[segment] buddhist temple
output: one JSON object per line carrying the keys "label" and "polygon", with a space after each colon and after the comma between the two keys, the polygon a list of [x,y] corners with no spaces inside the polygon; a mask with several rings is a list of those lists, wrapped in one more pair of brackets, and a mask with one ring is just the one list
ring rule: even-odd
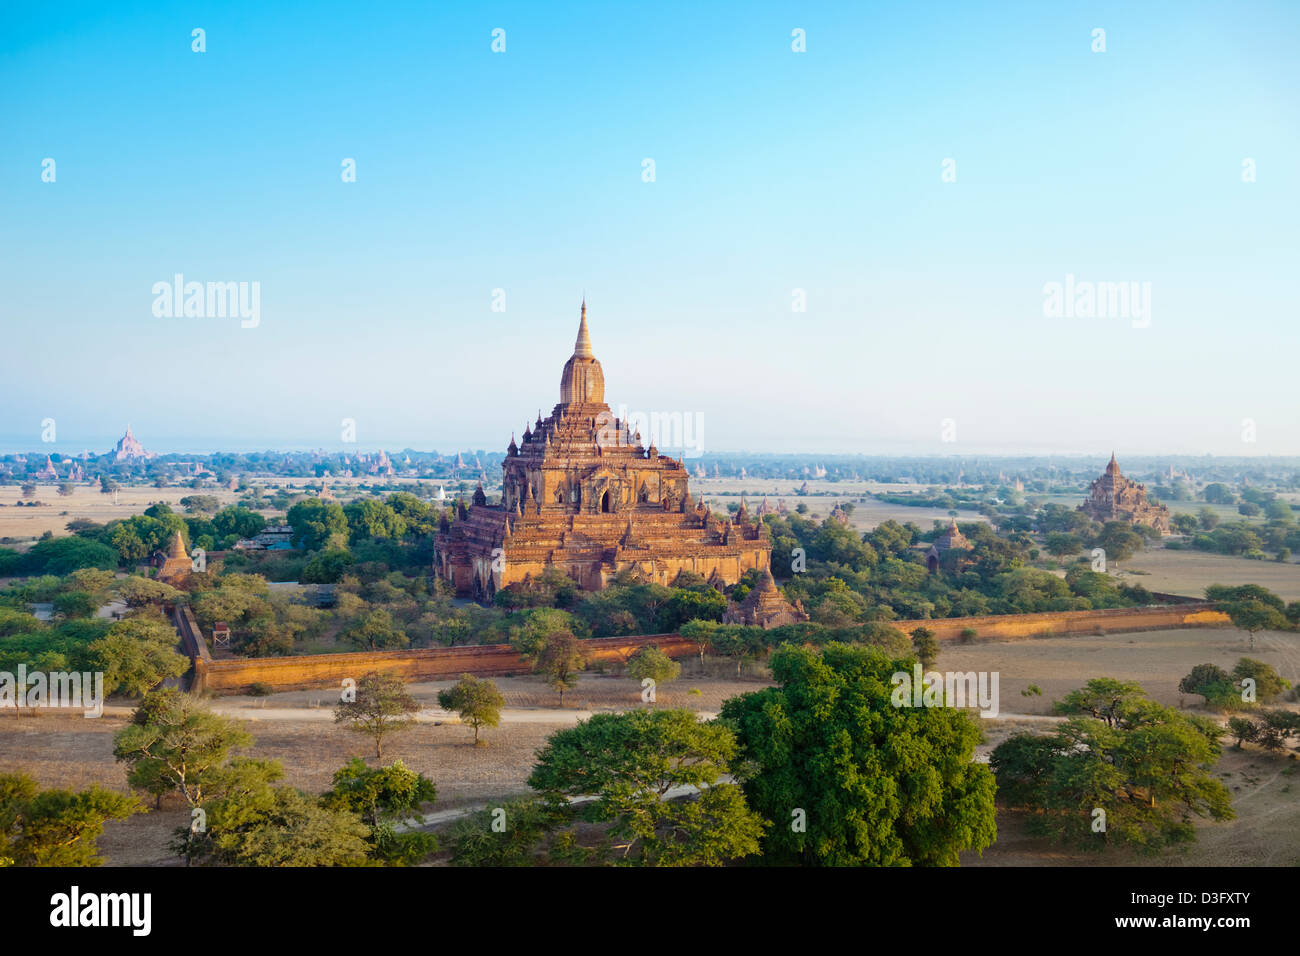
{"label": "buddhist temple", "polygon": [[502,499],[489,504],[480,485],[470,505],[458,501],[455,521],[444,521],[434,539],[434,571],[453,585],[458,595],[489,601],[501,588],[533,579],[549,568],[559,568],[586,590],[599,590],[625,570],[648,582],[671,584],[683,570],[697,574],[719,587],[735,584],[747,570],[768,568],[772,544],[764,525],[742,510],[733,519],[715,516],[708,507],[690,497],[688,472],[682,462],[660,453],[613,415],[606,401],[603,369],[593,352],[584,300],[574,350],[562,371],[559,400],[549,416],[525,425],[519,443],[512,437],[504,459]]}
{"label": "buddhist temple", "polygon": [[1098,522],[1121,521],[1148,526],[1165,533],[1170,532],[1170,515],[1167,507],[1162,504],[1153,504],[1148,500],[1145,486],[1122,475],[1114,454],[1102,475],[1091,483],[1088,499],[1077,509]]}
{"label": "buddhist temple", "polygon": [[793,606],[784,598],[769,569],[765,568],[758,582],[740,603],[730,602],[722,618],[724,624],[737,624],[761,627],[767,629],[807,621],[808,616],[797,603]]}
{"label": "buddhist temple", "polygon": [[191,557],[187,553],[181,533],[177,531],[174,535],[168,551],[165,555],[159,554],[160,562],[156,576],[157,580],[180,587],[190,575],[193,565]]}
{"label": "buddhist temple", "polygon": [[126,432],[116,445],[113,454],[115,461],[127,461],[153,459],[157,453],[146,451],[141,443],[133,435],[128,424]]}
{"label": "buddhist temple", "polygon": [[956,552],[967,552],[972,550],[972,546],[969,540],[959,531],[955,518],[951,518],[949,527],[936,538],[926,555],[926,562],[928,570],[932,573],[937,572],[942,564],[952,563],[961,556]]}

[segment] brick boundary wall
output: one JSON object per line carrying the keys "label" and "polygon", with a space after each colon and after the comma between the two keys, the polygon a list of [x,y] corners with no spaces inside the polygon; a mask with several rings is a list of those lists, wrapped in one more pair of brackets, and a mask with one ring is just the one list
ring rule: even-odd
{"label": "brick boundary wall", "polygon": [[[479,676],[503,676],[528,673],[532,670],[508,644],[425,648],[412,650],[345,653],[280,657],[210,660],[196,660],[192,689],[224,694],[246,691],[252,683],[265,683],[279,690],[337,687],[344,678],[357,678],[370,671],[390,673],[412,680],[454,679],[467,672]],[[699,645],[676,634],[664,634],[590,639],[582,642],[588,663],[624,662],[641,647],[653,644],[673,658],[699,654]]]}
{"label": "brick boundary wall", "polygon": [[964,629],[974,629],[976,639],[1012,639],[1056,635],[1115,633],[1203,626],[1219,626],[1230,623],[1229,617],[1210,602],[1199,601],[1167,606],[1158,606],[950,618],[888,622],[906,634],[921,626],[929,628],[938,640],[959,640]]}
{"label": "brick boundary wall", "polygon": [[[370,670],[391,673],[413,680],[451,679],[468,672],[482,677],[529,673],[529,668],[509,645],[472,645],[409,650],[213,660],[201,635],[197,640],[201,650],[195,655],[192,688],[225,695],[247,691],[253,683],[264,683],[278,690],[337,687],[345,677],[357,678]],[[1057,635],[1082,635],[1205,626],[1219,626],[1229,623],[1228,617],[1209,602],[1199,601],[1168,606],[935,619],[890,622],[905,634],[922,625],[931,629],[939,640],[959,640],[964,629],[974,628],[977,639],[1021,639]],[[623,662],[642,646],[655,645],[671,657],[684,657],[699,653],[698,644],[675,633],[590,639],[583,642],[589,663]],[[172,613],[185,643],[199,632],[188,607]]]}
{"label": "brick boundary wall", "polygon": [[188,605],[177,605],[168,607],[168,613],[179,634],[182,652],[193,661],[202,660],[210,662],[213,658],[192,611]]}

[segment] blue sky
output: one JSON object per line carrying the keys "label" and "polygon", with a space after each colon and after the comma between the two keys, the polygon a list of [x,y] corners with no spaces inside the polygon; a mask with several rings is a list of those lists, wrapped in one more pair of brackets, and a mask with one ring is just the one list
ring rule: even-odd
{"label": "blue sky", "polygon": [[[6,6],[0,21],[0,449],[39,448],[42,418],[55,418],[60,448],[103,450],[128,421],[147,446],[204,451],[224,447],[339,447],[341,419],[354,418],[362,446],[496,447],[556,400],[584,289],[611,405],[699,415],[706,449],[945,454],[1016,452],[1296,454],[1300,447],[1295,391],[1300,130],[1300,7],[1294,4],[782,4],[337,4],[333,3]],[[152,285],[179,272],[188,280],[260,282],[261,320],[154,317]],[[1150,327],[1121,318],[1044,318],[1043,285],[1066,278],[1151,283]],[[791,52],[792,29],[806,30],[807,52]],[[340,181],[343,159],[356,159],[356,183]],[[206,53],[191,52],[193,28],[206,30]],[[792,312],[792,289],[806,290],[807,312]],[[506,30],[506,52],[492,53],[492,29]],[[56,160],[56,182],[40,181],[44,158]],[[1243,159],[1256,161],[1257,182],[1242,183]],[[493,289],[506,290],[506,312],[492,312]],[[1091,52],[1096,27],[1106,30],[1106,52]],[[642,159],[655,160],[656,181],[642,182]],[[956,182],[940,180],[946,158],[956,160]],[[942,420],[954,421],[956,442],[941,442]],[[1241,441],[1243,419],[1255,422],[1256,442]]]}

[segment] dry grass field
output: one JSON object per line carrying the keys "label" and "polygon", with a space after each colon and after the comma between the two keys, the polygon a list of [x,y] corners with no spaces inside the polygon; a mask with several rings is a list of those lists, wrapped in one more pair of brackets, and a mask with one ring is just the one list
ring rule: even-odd
{"label": "dry grass field", "polygon": [[[104,523],[142,513],[152,504],[162,501],[181,513],[180,498],[198,494],[216,497],[223,507],[236,502],[244,493],[206,485],[200,490],[183,487],[124,486],[114,495],[101,493],[98,485],[76,485],[71,496],[60,497],[55,483],[38,483],[35,499],[43,503],[40,507],[16,506],[22,500],[20,485],[0,486],[0,538],[9,538],[20,542],[38,538],[47,530],[58,536],[66,534],[65,526],[70,520],[83,519]],[[332,493],[344,502],[353,494],[357,485],[370,483],[376,480],[367,476],[347,479],[327,479]],[[309,484],[318,484],[320,479],[295,478],[291,479],[253,479],[252,484],[288,490],[300,490]],[[415,485],[417,480],[391,479],[394,483]],[[454,496],[454,486],[447,481],[447,494]],[[271,514],[270,509],[263,509],[263,514]],[[440,482],[428,482],[436,487]]]}
{"label": "dry grass field", "polygon": [[233,503],[239,495],[228,490],[204,489],[201,493],[188,488],[124,487],[115,496],[101,493],[97,485],[77,485],[70,497],[59,497],[55,484],[38,484],[35,499],[43,503],[38,507],[16,506],[22,500],[19,485],[0,486],[0,537],[20,541],[38,538],[48,530],[58,537],[67,534],[65,527],[70,520],[83,519],[104,523],[142,513],[154,502],[164,502],[180,512],[179,499],[198,493],[217,496],[224,504]]}
{"label": "dry grass field", "polygon": [[[798,504],[808,505],[808,519],[824,519],[837,504],[852,503],[854,508],[850,521],[851,526],[860,531],[870,531],[883,522],[891,519],[899,523],[912,522],[927,531],[935,520],[946,522],[950,519],[946,509],[891,504],[865,495],[879,493],[893,494],[924,493],[925,487],[905,484],[884,484],[876,482],[851,482],[807,481],[811,494],[799,497],[795,491],[803,482],[786,480],[742,481],[738,479],[692,479],[691,483],[693,493],[701,495],[716,510],[721,511],[738,502],[740,493],[745,491],[747,507],[752,511],[766,494],[770,506],[776,507],[777,499],[783,498],[788,509],[793,511]],[[974,510],[958,510],[959,521],[982,521],[987,520]]]}
{"label": "dry grass field", "polygon": [[1120,579],[1154,591],[1203,597],[1206,586],[1211,584],[1238,585],[1252,583],[1264,586],[1288,601],[1300,599],[1300,564],[1295,561],[1250,560],[1245,558],[1186,549],[1171,550],[1158,546],[1141,551],[1120,565],[1110,567]]}

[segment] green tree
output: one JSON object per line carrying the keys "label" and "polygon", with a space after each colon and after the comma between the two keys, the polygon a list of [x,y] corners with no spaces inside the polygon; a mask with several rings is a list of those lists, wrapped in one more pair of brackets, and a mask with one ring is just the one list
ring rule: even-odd
{"label": "green tree", "polygon": [[354,811],[326,808],[294,788],[264,786],[248,792],[216,800],[206,809],[207,829],[200,839],[188,841],[182,836],[180,845],[189,847],[189,856],[194,860],[223,866],[288,867],[358,866],[367,864],[372,847],[368,840],[371,831]]}
{"label": "green tree", "polygon": [[293,546],[309,551],[316,551],[328,547],[340,548],[347,546],[348,520],[341,505],[331,502],[324,502],[314,498],[308,498],[292,506],[287,512],[286,521],[293,529],[291,540]]}
{"label": "green tree", "polygon": [[237,721],[212,713],[200,699],[173,689],[162,689],[147,695],[135,712],[131,722],[114,736],[114,757],[128,765],[128,783],[159,798],[169,792],[178,792],[190,807],[198,807],[215,792],[219,792],[232,781],[223,768],[234,749],[251,745],[252,738]]}
{"label": "green tree", "polygon": [[1049,554],[1059,558],[1076,554],[1082,549],[1082,540],[1078,535],[1069,533],[1056,532],[1047,534],[1045,540],[1045,547]]}
{"label": "green tree", "polygon": [[1254,646],[1255,634],[1262,630],[1282,630],[1286,628],[1287,622],[1283,612],[1273,605],[1254,598],[1229,601],[1222,605],[1222,610],[1228,614],[1234,626],[1248,632],[1251,650]]}
{"label": "green tree", "polygon": [[650,644],[639,649],[628,658],[627,667],[628,675],[640,682],[648,679],[653,681],[655,685],[672,682],[680,676],[681,664],[670,657],[657,647]]}
{"label": "green tree", "polygon": [[1277,671],[1265,662],[1243,657],[1235,665],[1232,675],[1239,684],[1247,680],[1254,680],[1255,698],[1259,703],[1269,703],[1291,687],[1289,682],[1281,678]]}
{"label": "green tree", "polygon": [[30,548],[21,560],[21,573],[63,576],[79,569],[90,568],[109,570],[116,568],[118,563],[118,554],[114,549],[100,542],[74,535],[66,537],[52,538],[39,541]]}
{"label": "green tree", "polygon": [[352,566],[354,562],[352,554],[344,549],[329,549],[316,554],[305,566],[300,579],[305,583],[337,583]]}
{"label": "green tree", "polygon": [[560,706],[563,706],[565,692],[577,686],[580,674],[586,663],[580,640],[568,631],[560,631],[548,635],[538,653],[536,669],[560,696]]}
{"label": "green tree", "polygon": [[727,605],[726,598],[710,586],[701,591],[674,588],[672,595],[659,609],[656,619],[656,629],[661,633],[674,632],[688,621],[699,620],[721,621]]}
{"label": "green tree", "polygon": [[1231,676],[1221,668],[1211,663],[1197,664],[1179,683],[1178,688],[1181,693],[1202,695],[1209,706],[1220,708],[1231,707],[1238,696]]}
{"label": "green tree", "polygon": [[939,645],[933,630],[923,626],[915,629],[911,632],[912,646],[924,670],[931,670],[936,663],[939,652]]}
{"label": "green tree", "polygon": [[736,730],[742,755],[755,769],[744,785],[751,806],[773,824],[764,842],[763,861],[777,864],[858,865],[957,865],[959,851],[989,847],[995,837],[994,782],[988,768],[972,760],[981,732],[969,715],[951,708],[896,707],[891,704],[892,675],[911,666],[906,659],[892,658],[878,649],[831,642],[821,649],[785,646],[773,654],[769,666],[779,686],[731,698],[723,703],[722,718]]}
{"label": "green tree", "polygon": [[1097,544],[1105,550],[1108,561],[1116,563],[1127,560],[1143,547],[1143,538],[1125,521],[1109,521],[1104,524],[1103,529],[1097,540]]}
{"label": "green tree", "polygon": [[492,680],[464,673],[453,687],[438,693],[438,705],[446,710],[457,712],[463,722],[473,727],[475,746],[479,744],[479,731],[481,726],[497,727],[500,721],[500,712],[505,703],[505,698]]}
{"label": "green tree", "polygon": [[524,618],[522,623],[511,628],[509,634],[509,644],[531,666],[535,668],[545,642],[551,635],[562,632],[572,632],[574,625],[573,615],[564,610],[548,608],[539,608],[520,613]]}
{"label": "green tree", "polygon": [[265,529],[267,523],[264,516],[243,506],[229,506],[215,513],[212,518],[212,523],[219,535],[224,539],[245,539],[253,537]]}
{"label": "green tree", "polygon": [[179,504],[191,513],[202,512],[209,514],[215,514],[220,508],[220,501],[218,497],[211,495],[191,495],[180,498]]}
{"label": "green tree", "polygon": [[354,758],[334,774],[332,788],[321,796],[321,805],[327,809],[355,812],[369,828],[373,855],[389,863],[411,864],[437,849],[437,839],[433,835],[416,831],[397,833],[394,823],[419,811],[422,805],[436,801],[436,786],[427,777],[409,769],[399,760],[385,767],[369,768],[361,758]]}
{"label": "green tree", "polygon": [[0,866],[80,867],[101,865],[97,841],[107,821],[124,819],[142,811],[138,798],[105,790],[95,786],[83,791],[53,789],[41,791],[35,781],[25,774],[0,773]]}
{"label": "green tree", "polygon": [[481,810],[460,819],[452,826],[449,839],[452,865],[464,867],[516,867],[537,865],[538,861],[559,862],[576,857],[576,861],[587,862],[591,856],[581,851],[565,853],[559,847],[573,847],[567,833],[557,840],[552,838],[568,821],[569,812],[534,796],[504,801],[500,807]]}
{"label": "green tree", "polygon": [[1244,742],[1255,742],[1258,737],[1258,728],[1255,722],[1247,717],[1234,716],[1230,718],[1228,723],[1229,735],[1236,739],[1234,749],[1241,750]]}
{"label": "green tree", "polygon": [[[595,715],[577,726],[554,733],[541,751],[528,783],[558,809],[574,797],[592,794],[596,799],[583,805],[578,814],[588,821],[609,824],[610,858],[616,862],[658,866],[716,866],[757,853],[764,826],[763,820],[748,807],[739,786],[719,780],[731,771],[737,745],[732,730],[717,723],[702,723],[686,710],[658,710]],[[686,787],[698,792],[694,798],[674,799]]]}
{"label": "green tree", "polygon": [[[1033,811],[1027,823],[1030,832],[1085,849],[1100,849],[1108,844],[1126,846],[1151,854],[1167,846],[1196,839],[1192,816],[1224,820],[1233,818],[1229,791],[1211,775],[1222,730],[1214,721],[1185,715],[1148,699],[1136,685],[1110,679],[1093,680],[1058,704],[1058,712],[1072,715],[1051,735],[1016,734],[995,748],[990,761],[1002,796],[1009,806]],[[1105,830],[1095,829],[1099,809],[1104,811]]]}
{"label": "green tree", "polygon": [[348,725],[353,731],[370,736],[375,741],[375,759],[382,759],[382,744],[385,737],[410,728],[415,723],[412,715],[419,710],[419,706],[407,689],[405,683],[394,675],[370,671],[357,681],[353,700],[340,702],[334,710],[334,723]]}
{"label": "green tree", "polygon": [[1255,732],[1252,740],[1269,751],[1275,753],[1285,749],[1288,738],[1300,735],[1300,713],[1282,710],[1269,710],[1261,713],[1259,718],[1255,722]]}
{"label": "green tree", "polygon": [[350,532],[350,537],[354,541],[364,538],[400,538],[407,533],[407,525],[405,519],[386,503],[372,499],[351,503],[343,508]]}
{"label": "green tree", "polygon": [[409,639],[403,630],[394,621],[389,611],[382,609],[375,609],[366,613],[344,629],[341,636],[360,647],[373,650],[396,647],[406,647],[409,643]]}
{"label": "green tree", "polygon": [[1235,497],[1226,484],[1216,482],[1207,485],[1204,490],[1204,499],[1211,504],[1231,505],[1236,501]]}
{"label": "green tree", "polygon": [[185,597],[186,593],[163,582],[137,576],[130,576],[120,580],[116,585],[117,594],[128,607],[138,608],[153,604],[158,605],[180,603]]}
{"label": "green tree", "polygon": [[142,696],[166,679],[184,674],[190,665],[189,660],[175,650],[178,639],[175,630],[161,619],[143,615],[135,615],[113,624],[104,636],[90,645],[89,650],[104,674],[104,692],[110,694],[119,692],[131,697]]}

